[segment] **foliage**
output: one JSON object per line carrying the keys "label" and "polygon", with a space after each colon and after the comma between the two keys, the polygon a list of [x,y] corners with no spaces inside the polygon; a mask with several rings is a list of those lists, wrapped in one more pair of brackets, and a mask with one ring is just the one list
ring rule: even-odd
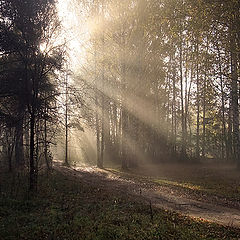
{"label": "foliage", "polygon": [[[58,109],[56,104],[59,93],[58,85],[59,81],[58,76],[63,66],[65,50],[64,41],[59,40],[61,25],[58,19],[54,0],[22,1],[8,0],[10,1],[1,1],[0,10],[0,43],[1,59],[0,78],[1,82],[0,89],[0,111],[3,117],[1,118],[4,128],[3,133],[9,131],[9,127],[14,130],[12,145],[14,146],[15,157],[16,165],[19,165],[18,159],[21,154],[21,165],[29,164],[30,174],[30,188],[35,190],[37,183],[37,178],[38,164],[44,155],[45,161],[48,167],[50,167],[50,144],[56,128]],[[24,141],[26,146],[30,146],[24,148]],[[24,152],[28,153],[24,157]]]}
{"label": "foliage", "polygon": [[90,108],[96,113],[95,122],[99,156],[117,156],[128,167],[143,163],[141,158],[156,162],[172,159],[177,160],[214,158],[238,161],[239,137],[239,115],[238,111],[239,103],[239,98],[236,94],[240,87],[236,84],[239,79],[239,36],[237,28],[239,24],[239,2],[230,0],[223,3],[218,1],[161,1],[126,1],[98,0],[91,3],[83,1],[90,10],[91,18],[96,20],[94,24],[90,29],[90,47],[88,42],[87,53],[87,63],[80,71],[87,83],[91,83],[94,90],[95,105]]}

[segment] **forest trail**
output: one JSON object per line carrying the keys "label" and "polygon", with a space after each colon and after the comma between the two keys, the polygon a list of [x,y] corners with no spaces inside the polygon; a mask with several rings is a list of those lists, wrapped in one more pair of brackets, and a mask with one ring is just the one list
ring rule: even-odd
{"label": "forest trail", "polygon": [[166,184],[159,184],[152,182],[149,178],[141,177],[131,174],[126,174],[109,169],[99,169],[95,167],[82,167],[70,168],[63,166],[59,163],[55,161],[54,169],[61,172],[63,174],[73,178],[73,181],[77,181],[96,187],[101,192],[116,192],[121,193],[124,195],[129,195],[134,196],[136,200],[143,201],[150,205],[150,204],[155,207],[177,212],[184,215],[203,220],[229,226],[240,228],[240,203],[236,200],[231,201],[214,195],[208,195],[207,197],[203,194],[199,193],[199,194],[194,191],[188,191]]}

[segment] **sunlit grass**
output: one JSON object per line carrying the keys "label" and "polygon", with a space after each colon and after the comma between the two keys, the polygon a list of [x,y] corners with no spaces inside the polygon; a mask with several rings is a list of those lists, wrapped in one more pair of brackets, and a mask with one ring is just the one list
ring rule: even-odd
{"label": "sunlit grass", "polygon": [[240,237],[240,233],[238,229],[222,226],[204,221],[194,220],[171,212],[158,209],[153,209],[153,216],[152,220],[149,205],[145,204],[126,194],[116,191],[109,191],[94,184],[88,184],[57,172],[55,172],[47,177],[40,177],[39,193],[37,198],[26,199],[18,198],[12,198],[6,191],[4,197],[0,195],[0,239],[8,240],[13,239],[79,239],[90,240],[94,239],[102,240],[111,239],[128,240],[177,239],[236,239]]}
{"label": "sunlit grass", "polygon": [[203,187],[199,185],[195,185],[191,183],[186,183],[188,182],[183,183],[175,181],[168,180],[162,179],[153,179],[152,178],[153,182],[160,184],[164,184],[169,185],[176,186],[189,189],[194,190],[203,190]]}
{"label": "sunlit grass", "polygon": [[[108,168],[106,169],[110,171],[115,174],[120,174],[122,177],[127,178],[134,179],[138,181],[142,181],[168,187],[186,191],[193,191],[198,194],[201,194],[211,196],[222,197],[227,199],[236,201],[240,200],[240,189],[238,180],[231,177],[231,172],[227,173],[223,177],[216,169],[214,170],[208,169],[208,173],[205,172],[205,170],[199,170],[197,175],[194,171],[194,168],[190,166],[188,170],[179,169],[179,171],[171,169],[172,165],[164,165],[159,165],[156,169],[153,165],[150,171],[148,166],[144,171],[144,167],[139,169],[130,169],[128,172],[124,171],[119,167]],[[155,169],[156,173],[150,173]],[[183,175],[182,171],[185,173]]]}

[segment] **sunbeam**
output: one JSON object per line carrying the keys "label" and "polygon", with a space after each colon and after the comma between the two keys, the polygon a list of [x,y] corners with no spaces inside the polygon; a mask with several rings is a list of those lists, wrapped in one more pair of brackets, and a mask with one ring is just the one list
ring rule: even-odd
{"label": "sunbeam", "polygon": [[0,239],[110,239],[180,239],[240,239],[239,187],[240,179],[240,116],[239,112],[240,96],[240,31],[240,1],[234,0],[160,0],[0,0]]}

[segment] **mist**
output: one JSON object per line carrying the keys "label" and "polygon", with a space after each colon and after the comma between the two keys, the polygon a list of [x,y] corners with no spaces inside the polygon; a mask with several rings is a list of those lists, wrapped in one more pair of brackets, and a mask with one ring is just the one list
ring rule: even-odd
{"label": "mist", "polygon": [[239,130],[240,4],[235,0],[218,1],[190,0],[23,0],[0,0],[0,239],[176,239],[240,239],[240,187],[240,139]]}
{"label": "mist", "polygon": [[[156,2],[152,1],[93,1],[60,1],[58,6],[60,18],[63,17],[64,32],[69,46],[69,67],[72,72],[75,86],[84,103],[80,108],[73,111],[84,111],[84,115],[89,115],[84,120],[96,137],[95,146],[97,166],[103,167],[105,157],[107,161],[112,158],[123,168],[127,168],[142,162],[150,163],[173,162],[207,162],[211,160],[215,162],[230,162],[238,164],[239,136],[239,127],[233,124],[239,121],[238,109],[234,104],[238,99],[234,94],[235,84],[238,78],[234,66],[234,50],[225,40],[231,37],[224,26],[226,19],[221,22],[217,21],[218,15],[208,12],[206,17],[200,3],[195,3],[188,1],[170,3],[169,1]],[[213,6],[220,11],[221,7],[217,5]]]}

